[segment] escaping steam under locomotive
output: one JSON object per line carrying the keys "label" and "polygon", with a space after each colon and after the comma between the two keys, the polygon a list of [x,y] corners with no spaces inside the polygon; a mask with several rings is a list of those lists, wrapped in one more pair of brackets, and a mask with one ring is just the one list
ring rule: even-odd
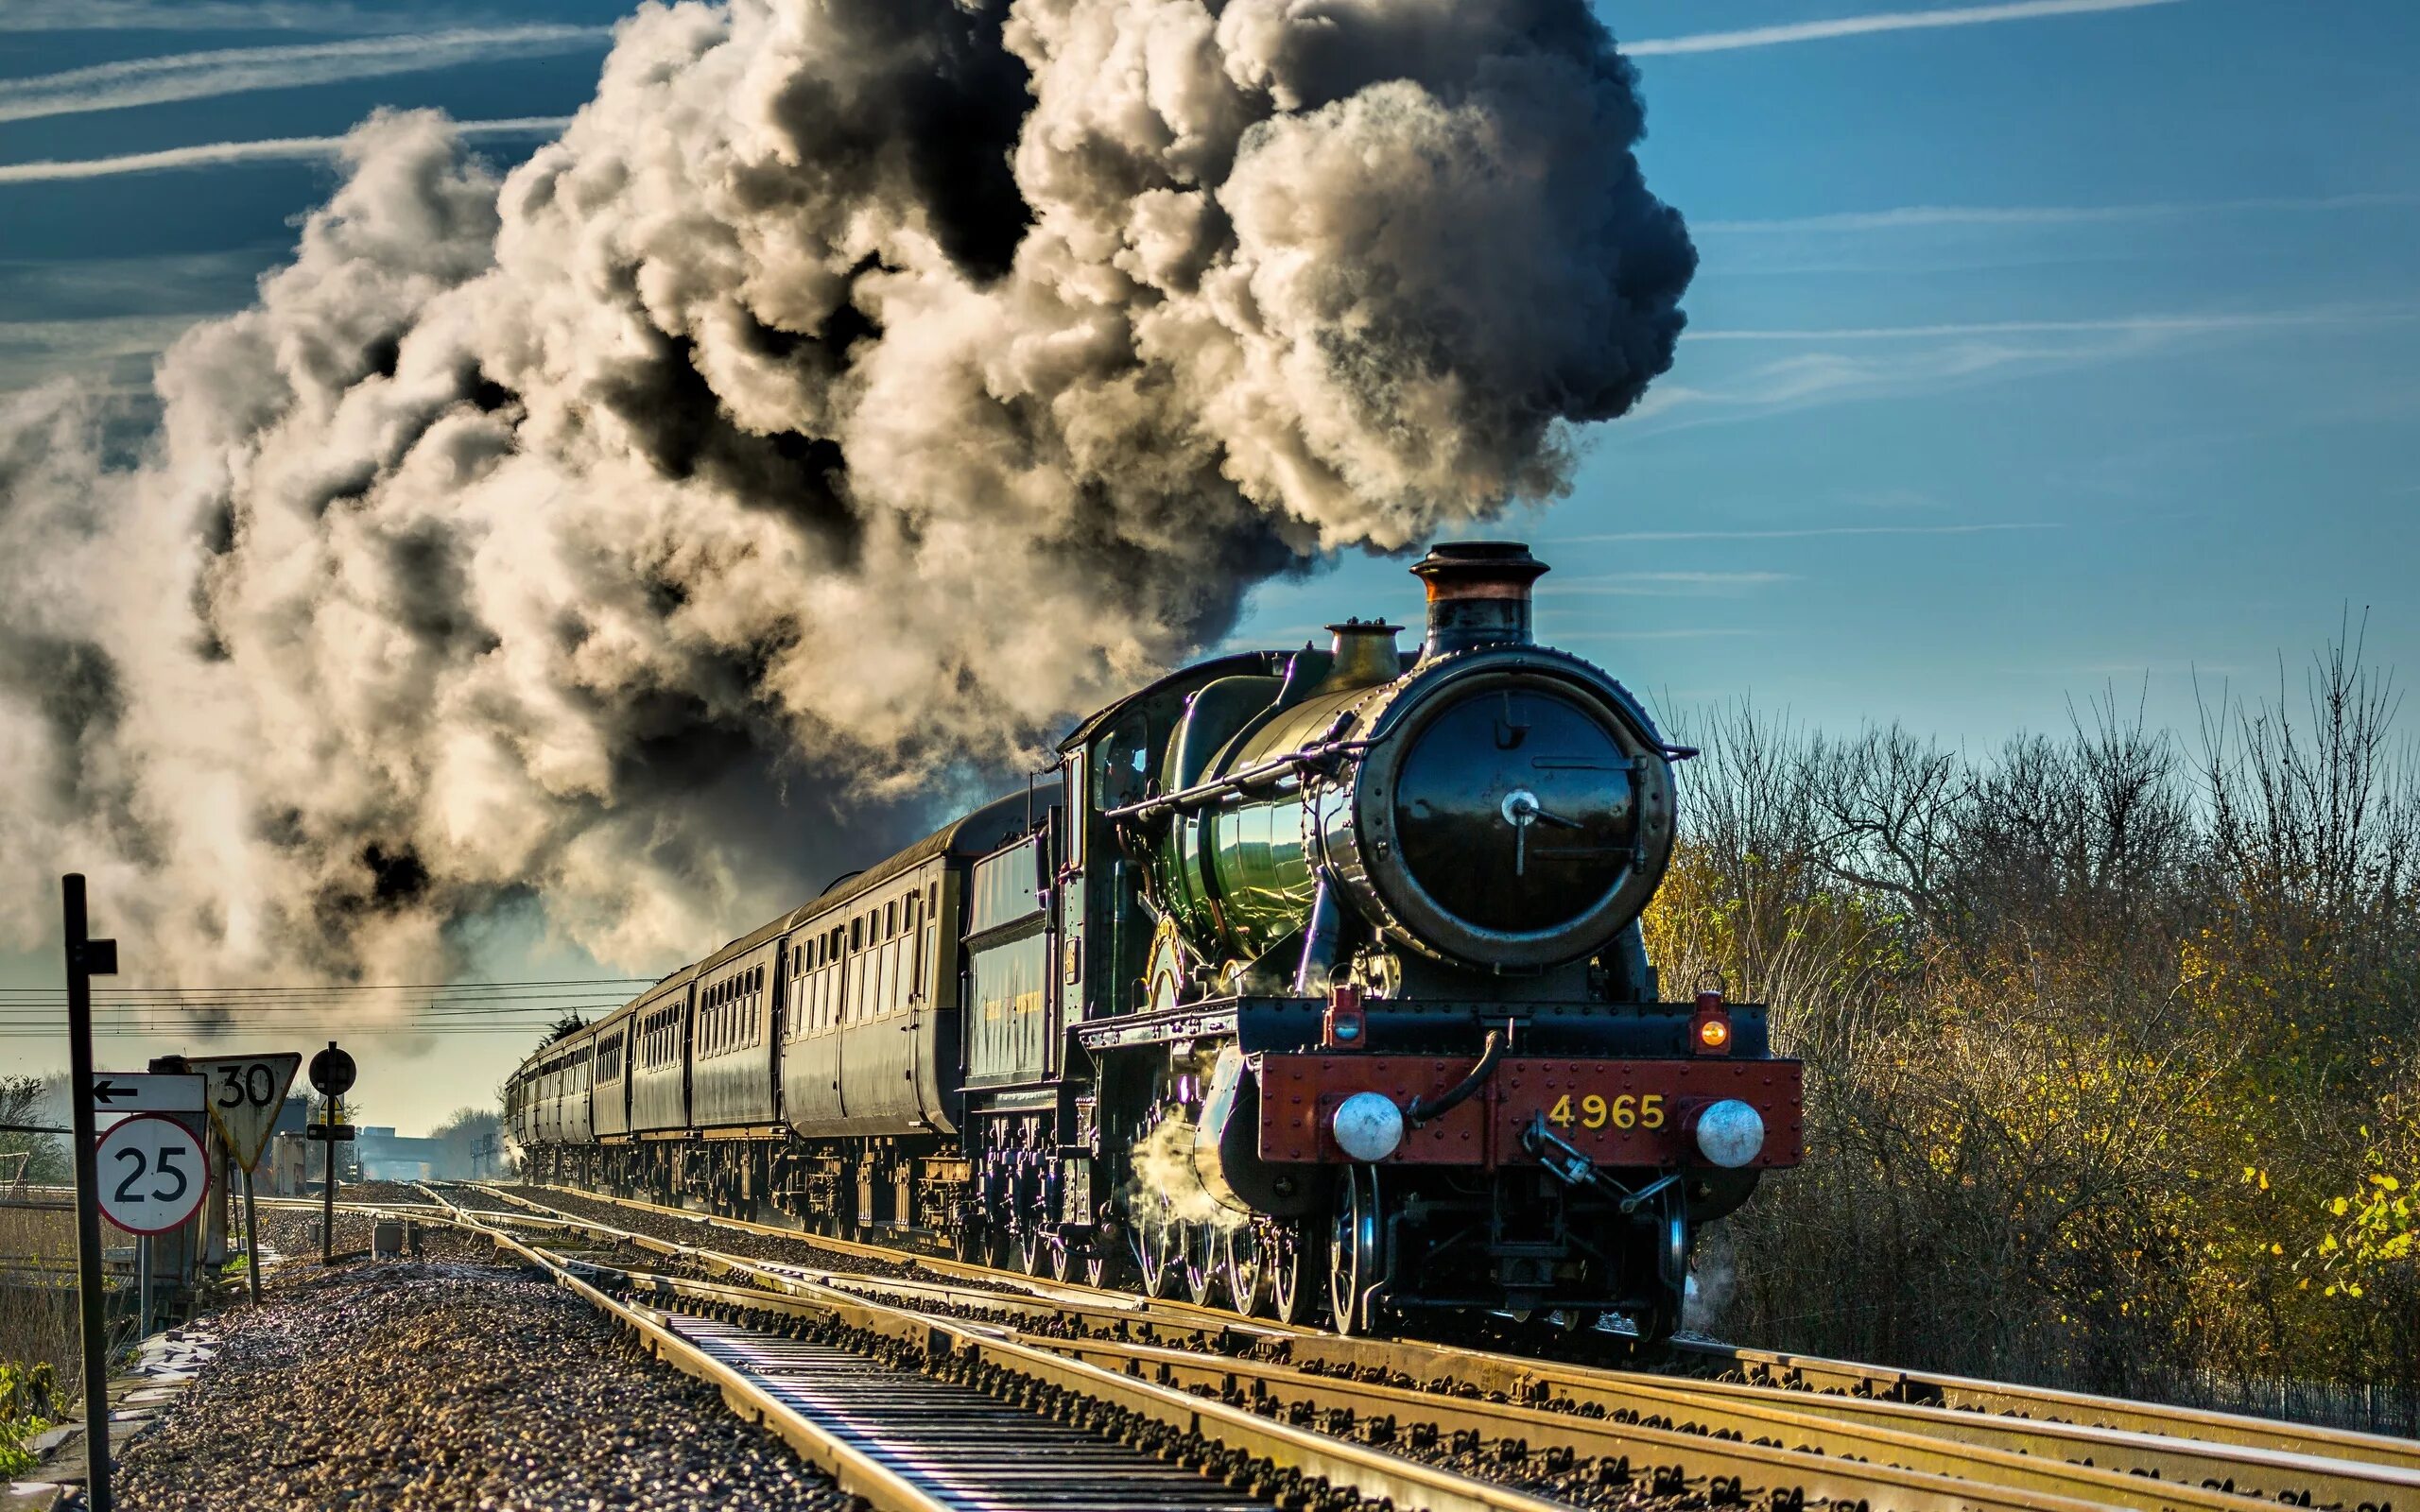
{"label": "escaping steam under locomotive", "polygon": [[1666,1002],[1638,924],[1672,853],[1678,759],[1625,688],[1580,658],[1531,642],[1530,586],[1547,568],[1517,543],[1441,544],[1413,568],[1428,590],[1426,642],[1407,655],[1388,623],[1336,624],[1330,648],[1231,655],[1183,669],[1090,716],[1066,736],[1048,780],[977,810],[661,982],[621,1009],[543,1048],[507,1082],[507,1123],[537,1180],[918,1245],[1070,1277],[1364,1331],[1442,1311],[1624,1316],[1654,1338],[1678,1321],[1694,1234],[1801,1155],[1801,1065],[1770,1053],[1765,1011],[1707,991]]}

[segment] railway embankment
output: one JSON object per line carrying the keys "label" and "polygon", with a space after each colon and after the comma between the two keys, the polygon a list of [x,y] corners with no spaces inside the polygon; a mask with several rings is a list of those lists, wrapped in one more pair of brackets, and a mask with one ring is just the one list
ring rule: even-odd
{"label": "railway embankment", "polygon": [[[179,1362],[188,1380],[119,1443],[114,1489],[122,1512],[252,1512],[355,1505],[416,1512],[507,1507],[538,1512],[689,1508],[839,1509],[854,1503],[778,1438],[727,1411],[716,1390],[640,1353],[595,1309],[523,1269],[451,1258],[289,1266],[273,1275],[265,1305],[227,1310],[195,1332]],[[493,1246],[450,1234],[434,1243],[487,1258]],[[73,1472],[72,1458],[48,1473]]]}

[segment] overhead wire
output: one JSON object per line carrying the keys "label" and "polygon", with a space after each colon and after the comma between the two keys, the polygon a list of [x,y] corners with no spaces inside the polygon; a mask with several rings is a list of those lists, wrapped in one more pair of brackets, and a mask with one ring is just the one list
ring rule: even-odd
{"label": "overhead wire", "polygon": [[[95,988],[93,997],[95,1033],[113,1037],[158,1037],[204,1027],[214,1034],[287,1029],[326,1022],[332,1012],[343,1014],[342,1033],[390,1038],[461,1035],[521,1035],[550,1028],[567,1015],[611,1014],[660,977],[596,977],[488,982]],[[0,987],[0,1039],[40,1039],[65,1032],[66,995],[61,988]]]}

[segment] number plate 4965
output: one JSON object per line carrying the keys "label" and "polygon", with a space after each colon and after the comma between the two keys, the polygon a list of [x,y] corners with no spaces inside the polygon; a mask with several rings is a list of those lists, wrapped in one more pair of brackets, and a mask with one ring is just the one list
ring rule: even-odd
{"label": "number plate 4965", "polygon": [[1578,1127],[1592,1131],[1605,1128],[1655,1130],[1665,1127],[1668,1121],[1667,1100],[1662,1093],[1618,1094],[1610,1098],[1592,1092],[1577,1098],[1564,1093],[1545,1112],[1547,1123],[1561,1128]]}

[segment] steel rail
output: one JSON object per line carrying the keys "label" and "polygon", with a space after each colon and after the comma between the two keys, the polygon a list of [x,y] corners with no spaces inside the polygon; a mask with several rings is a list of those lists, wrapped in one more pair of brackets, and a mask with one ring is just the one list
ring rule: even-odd
{"label": "steel rail", "polygon": [[[862,1259],[877,1259],[896,1263],[908,1259],[940,1276],[989,1282],[1015,1284],[1037,1297],[1138,1311],[1151,1311],[1170,1319],[1191,1318],[1206,1329],[1245,1327],[1278,1334],[1313,1334],[1316,1331],[1173,1298],[1148,1298],[1134,1293],[1005,1269],[895,1246],[844,1239],[746,1220],[550,1185],[544,1190],[715,1228],[722,1228],[801,1243]],[[481,1183],[480,1190],[536,1210],[543,1207],[515,1192]]]}
{"label": "steel rail", "polygon": [[[644,1309],[615,1299],[577,1274],[581,1270],[629,1273],[583,1263],[518,1239],[478,1220],[482,1216],[432,1192],[450,1215],[437,1221],[489,1236],[500,1248],[516,1254],[633,1331],[658,1358],[721,1389],[726,1404],[778,1435],[804,1458],[829,1473],[840,1487],[884,1512],[952,1512],[970,1501],[994,1505],[1008,1486],[963,1486],[964,1474],[948,1474],[945,1446],[897,1442],[889,1447],[909,1451],[901,1457],[934,1486],[929,1490],[796,1408],[717,1351],[746,1358],[730,1334],[697,1340],[684,1335],[671,1312]],[[692,1292],[717,1293],[731,1305],[760,1303],[767,1295],[754,1289],[707,1288],[689,1282]],[[880,1416],[889,1420],[915,1408],[889,1393]],[[861,1406],[840,1416],[861,1431],[869,1427]],[[962,1440],[963,1420],[953,1411],[946,1438]],[[997,1476],[1030,1489],[1030,1471]],[[1151,1459],[1144,1451],[1130,1451],[1140,1459]],[[594,1227],[574,1223],[561,1226],[578,1229]]]}
{"label": "steel rail", "polygon": [[[845,1327],[886,1337],[930,1355],[955,1354],[972,1368],[991,1367],[1115,1407],[1184,1435],[1382,1502],[1437,1512],[1558,1512],[1559,1503],[1267,1418],[1219,1401],[1202,1400],[1173,1387],[1127,1377],[1044,1347],[1009,1338],[998,1331],[962,1325],[804,1282],[786,1296],[657,1275],[622,1272],[634,1290],[721,1306],[828,1317]],[[541,1263],[579,1291],[637,1318],[666,1318],[674,1311],[622,1307],[570,1273],[577,1263]],[[498,1240],[518,1252],[536,1257],[545,1252],[499,1233]]]}
{"label": "steel rail", "polygon": [[2420,1506],[2420,1470],[2285,1449],[2209,1441],[2134,1429],[1979,1413],[1959,1409],[1727,1383],[1659,1383],[1668,1399],[1709,1405],[1756,1400],[1795,1414],[1882,1426],[2022,1454],[2109,1467],[2134,1474],[2284,1501],[2346,1507]]}
{"label": "steel rail", "polygon": [[[1178,1328],[1147,1327],[1149,1342],[1204,1348],[1215,1329],[1220,1354],[1236,1350],[1239,1328],[1281,1342],[1290,1360],[1425,1382],[1431,1387],[1496,1393],[1515,1401],[1561,1399],[1591,1409],[1721,1433],[1753,1423],[1756,1434],[1810,1452],[1850,1452],[1939,1465],[1943,1453],[2018,1471],[2055,1463],[2164,1486],[2178,1498],[2158,1505],[2222,1505],[2255,1494],[2352,1508],[2420,1505],[2420,1443],[2197,1410],[1703,1345],[1684,1345],[1688,1353],[1731,1364],[1747,1379],[1733,1381],[1604,1369],[1534,1358],[1467,1351],[1418,1341],[1347,1339],[1182,1302],[1163,1301],[918,1255],[916,1261],[973,1280],[1015,1284],[1043,1303],[1074,1294],[1088,1300],[1061,1303],[1065,1313],[1134,1326],[1150,1307],[1165,1309]],[[850,1273],[823,1277],[831,1284],[1034,1314],[1000,1293]],[[624,1199],[595,1198],[630,1207],[896,1260],[904,1252]],[[711,1269],[711,1249],[685,1252]]]}
{"label": "steel rail", "polygon": [[[2130,1508],[2136,1512],[2256,1512],[2257,1498],[1928,1435],[1839,1421],[1770,1404],[1709,1405],[1661,1393],[1656,1379],[1558,1366],[1504,1356],[1454,1356],[1429,1346],[1318,1336],[1270,1340],[1290,1356],[1288,1364],[1245,1360],[1206,1349],[1197,1330],[1191,1348],[1093,1336],[1073,1339],[1019,1333],[1014,1342],[1228,1400],[1245,1393],[1264,1406],[1273,1401],[1317,1418],[1342,1406],[1356,1418],[1426,1422],[1441,1435],[1463,1431],[1597,1458],[1649,1457],[1666,1478],[1719,1478],[1762,1489],[1792,1485],[1805,1494],[1924,1511],[2003,1512],[2065,1504]],[[860,1301],[856,1283],[895,1284],[852,1273],[786,1284],[779,1298],[755,1289],[626,1272],[632,1283],[728,1307],[817,1313],[836,1297]],[[1032,1316],[1053,1311],[1046,1300],[937,1283],[912,1283],[916,1296]],[[726,1275],[761,1276],[764,1263],[656,1240],[643,1247],[728,1268]],[[1366,1370],[1420,1383],[1411,1387],[1305,1370],[1310,1361],[1333,1370]],[[565,1227],[646,1241],[650,1238],[576,1219]],[[1098,1314],[1114,1325],[1132,1326],[1132,1315],[1115,1309]],[[1826,1464],[1857,1464],[1856,1470],[1809,1470]]]}
{"label": "steel rail", "polygon": [[[757,1294],[817,1295],[801,1289],[825,1287],[863,1301],[868,1292],[1022,1314],[1028,1319],[1080,1318],[1093,1325],[1151,1339],[1201,1346],[1213,1338],[1229,1350],[1294,1336],[1236,1314],[1191,1307],[1175,1315],[1161,1315],[1154,1302],[1084,1287],[1085,1297],[1072,1302],[1025,1290],[998,1291],[967,1283],[887,1277],[851,1270],[821,1270],[786,1262],[766,1261],[665,1239],[556,1209],[524,1214],[483,1213],[478,1216],[537,1227],[569,1229],[610,1243],[624,1244],[719,1275],[742,1278]],[[1032,1279],[1014,1272],[981,1273],[982,1281],[1030,1282]],[[896,1262],[900,1253],[870,1246],[873,1255]],[[913,1309],[912,1300],[890,1304]]]}
{"label": "steel rail", "polygon": [[1736,1372],[1744,1383],[1937,1406],[1961,1411],[2082,1424],[2254,1449],[2271,1450],[2420,1471],[2420,1441],[2236,1414],[1809,1356],[1685,1341],[1676,1349]]}
{"label": "steel rail", "polygon": [[[1933,1436],[1829,1424],[1767,1409],[1708,1411],[1692,1422],[1593,1417],[1521,1401],[1492,1401],[1423,1386],[1389,1385],[1304,1371],[1300,1368],[1103,1340],[1035,1341],[1122,1370],[1140,1366],[1159,1371],[1159,1379],[1323,1409],[1342,1403],[1358,1416],[1429,1421],[1442,1433],[1475,1430],[1485,1439],[1519,1439],[1592,1457],[1650,1455],[1658,1466],[1677,1463],[1687,1476],[1730,1476],[1745,1486],[1799,1484],[1806,1494],[1901,1507],[2035,1508],[2090,1504],[2149,1512],[2252,1512],[2269,1505],[2260,1499],[1949,1442]],[[1808,1465],[1856,1467],[1809,1474]]]}
{"label": "steel rail", "polygon": [[2259,1494],[2347,1507],[2420,1506],[2420,1473],[2394,1466],[2260,1445],[2229,1444],[2135,1429],[1976,1413],[1957,1408],[1587,1366],[1526,1356],[1440,1349],[1420,1342],[1318,1336],[1285,1341],[1285,1359],[1291,1364],[1410,1378],[1435,1388],[1477,1390],[1519,1400],[1555,1400],[1643,1416],[1714,1415],[1733,1420],[1760,1414],[1772,1425],[1792,1419],[1815,1449],[1824,1435],[1809,1418],[1952,1440],[1980,1448],[2102,1468],[2226,1492]]}
{"label": "steel rail", "polygon": [[[437,1204],[411,1203],[376,1199],[340,1197],[336,1205],[337,1211],[354,1212],[392,1211],[410,1215],[449,1211]],[[322,1208],[321,1199],[260,1196],[255,1199],[257,1207],[280,1211],[305,1211],[317,1214]]]}
{"label": "steel rail", "polygon": [[[1281,1411],[1301,1400],[1314,1420],[1342,1407],[1357,1422],[1391,1418],[1391,1437],[1408,1421],[1430,1421],[1443,1434],[1476,1429],[1484,1438],[1522,1440],[1533,1448],[1548,1438],[1579,1454],[1617,1459],[1634,1466],[1633,1475],[1670,1489],[1691,1481],[1725,1486],[1721,1498],[1748,1501],[1793,1487],[1799,1502],[1824,1497],[1837,1505],[1878,1505],[1909,1512],[2075,1512],[2111,1506],[2219,1507],[2227,1512],[2251,1512],[2261,1504],[2244,1498],[2209,1497],[2182,1503],[2064,1495],[2047,1486],[2126,1482],[2124,1475],[2060,1474],[2067,1467],[2043,1466],[2038,1486],[2019,1487],[1740,1441],[1651,1428],[1330,1377],[1195,1351],[1093,1338],[1069,1340],[1028,1335],[1008,1337],[874,1304],[878,1315],[943,1330],[985,1351],[1012,1351],[1022,1366],[1040,1355],[1080,1366],[1098,1379],[1153,1391],[1195,1409],[1390,1461],[1397,1457],[1263,1415],[1274,1403]],[[719,1306],[802,1313],[839,1310],[859,1299],[841,1295],[774,1297],[710,1283],[631,1274],[631,1286]],[[1500,1487],[1487,1487],[1512,1505],[1551,1505]],[[1443,1503],[1394,1494],[1399,1506],[1443,1507]],[[1264,1412],[1236,1404],[1248,1399]]]}
{"label": "steel rail", "polygon": [[655,1357],[693,1377],[719,1387],[727,1406],[773,1433],[807,1461],[833,1477],[839,1488],[890,1512],[949,1512],[949,1504],[925,1492],[889,1467],[787,1405],[744,1373],[717,1359],[667,1327],[660,1314],[652,1316],[618,1301],[572,1273],[565,1263],[498,1229],[465,1220],[464,1226],[489,1234],[500,1248],[515,1254],[631,1331]]}
{"label": "steel rail", "polygon": [[2420,1477],[2388,1468],[2264,1449],[2208,1444],[2127,1431],[1984,1416],[1956,1410],[1601,1369],[1498,1354],[1438,1351],[1379,1340],[1321,1338],[1286,1341],[1284,1363],[1329,1372],[1350,1370],[1417,1382],[1426,1389],[1475,1392],[1513,1400],[1715,1432],[1735,1428],[1812,1452],[1886,1456],[1912,1453],[1914,1439],[1969,1446],[1979,1464],[2064,1464],[2118,1476],[2137,1486],[2162,1483],[2235,1497],[2255,1496],[2347,1507],[2420,1504]]}

